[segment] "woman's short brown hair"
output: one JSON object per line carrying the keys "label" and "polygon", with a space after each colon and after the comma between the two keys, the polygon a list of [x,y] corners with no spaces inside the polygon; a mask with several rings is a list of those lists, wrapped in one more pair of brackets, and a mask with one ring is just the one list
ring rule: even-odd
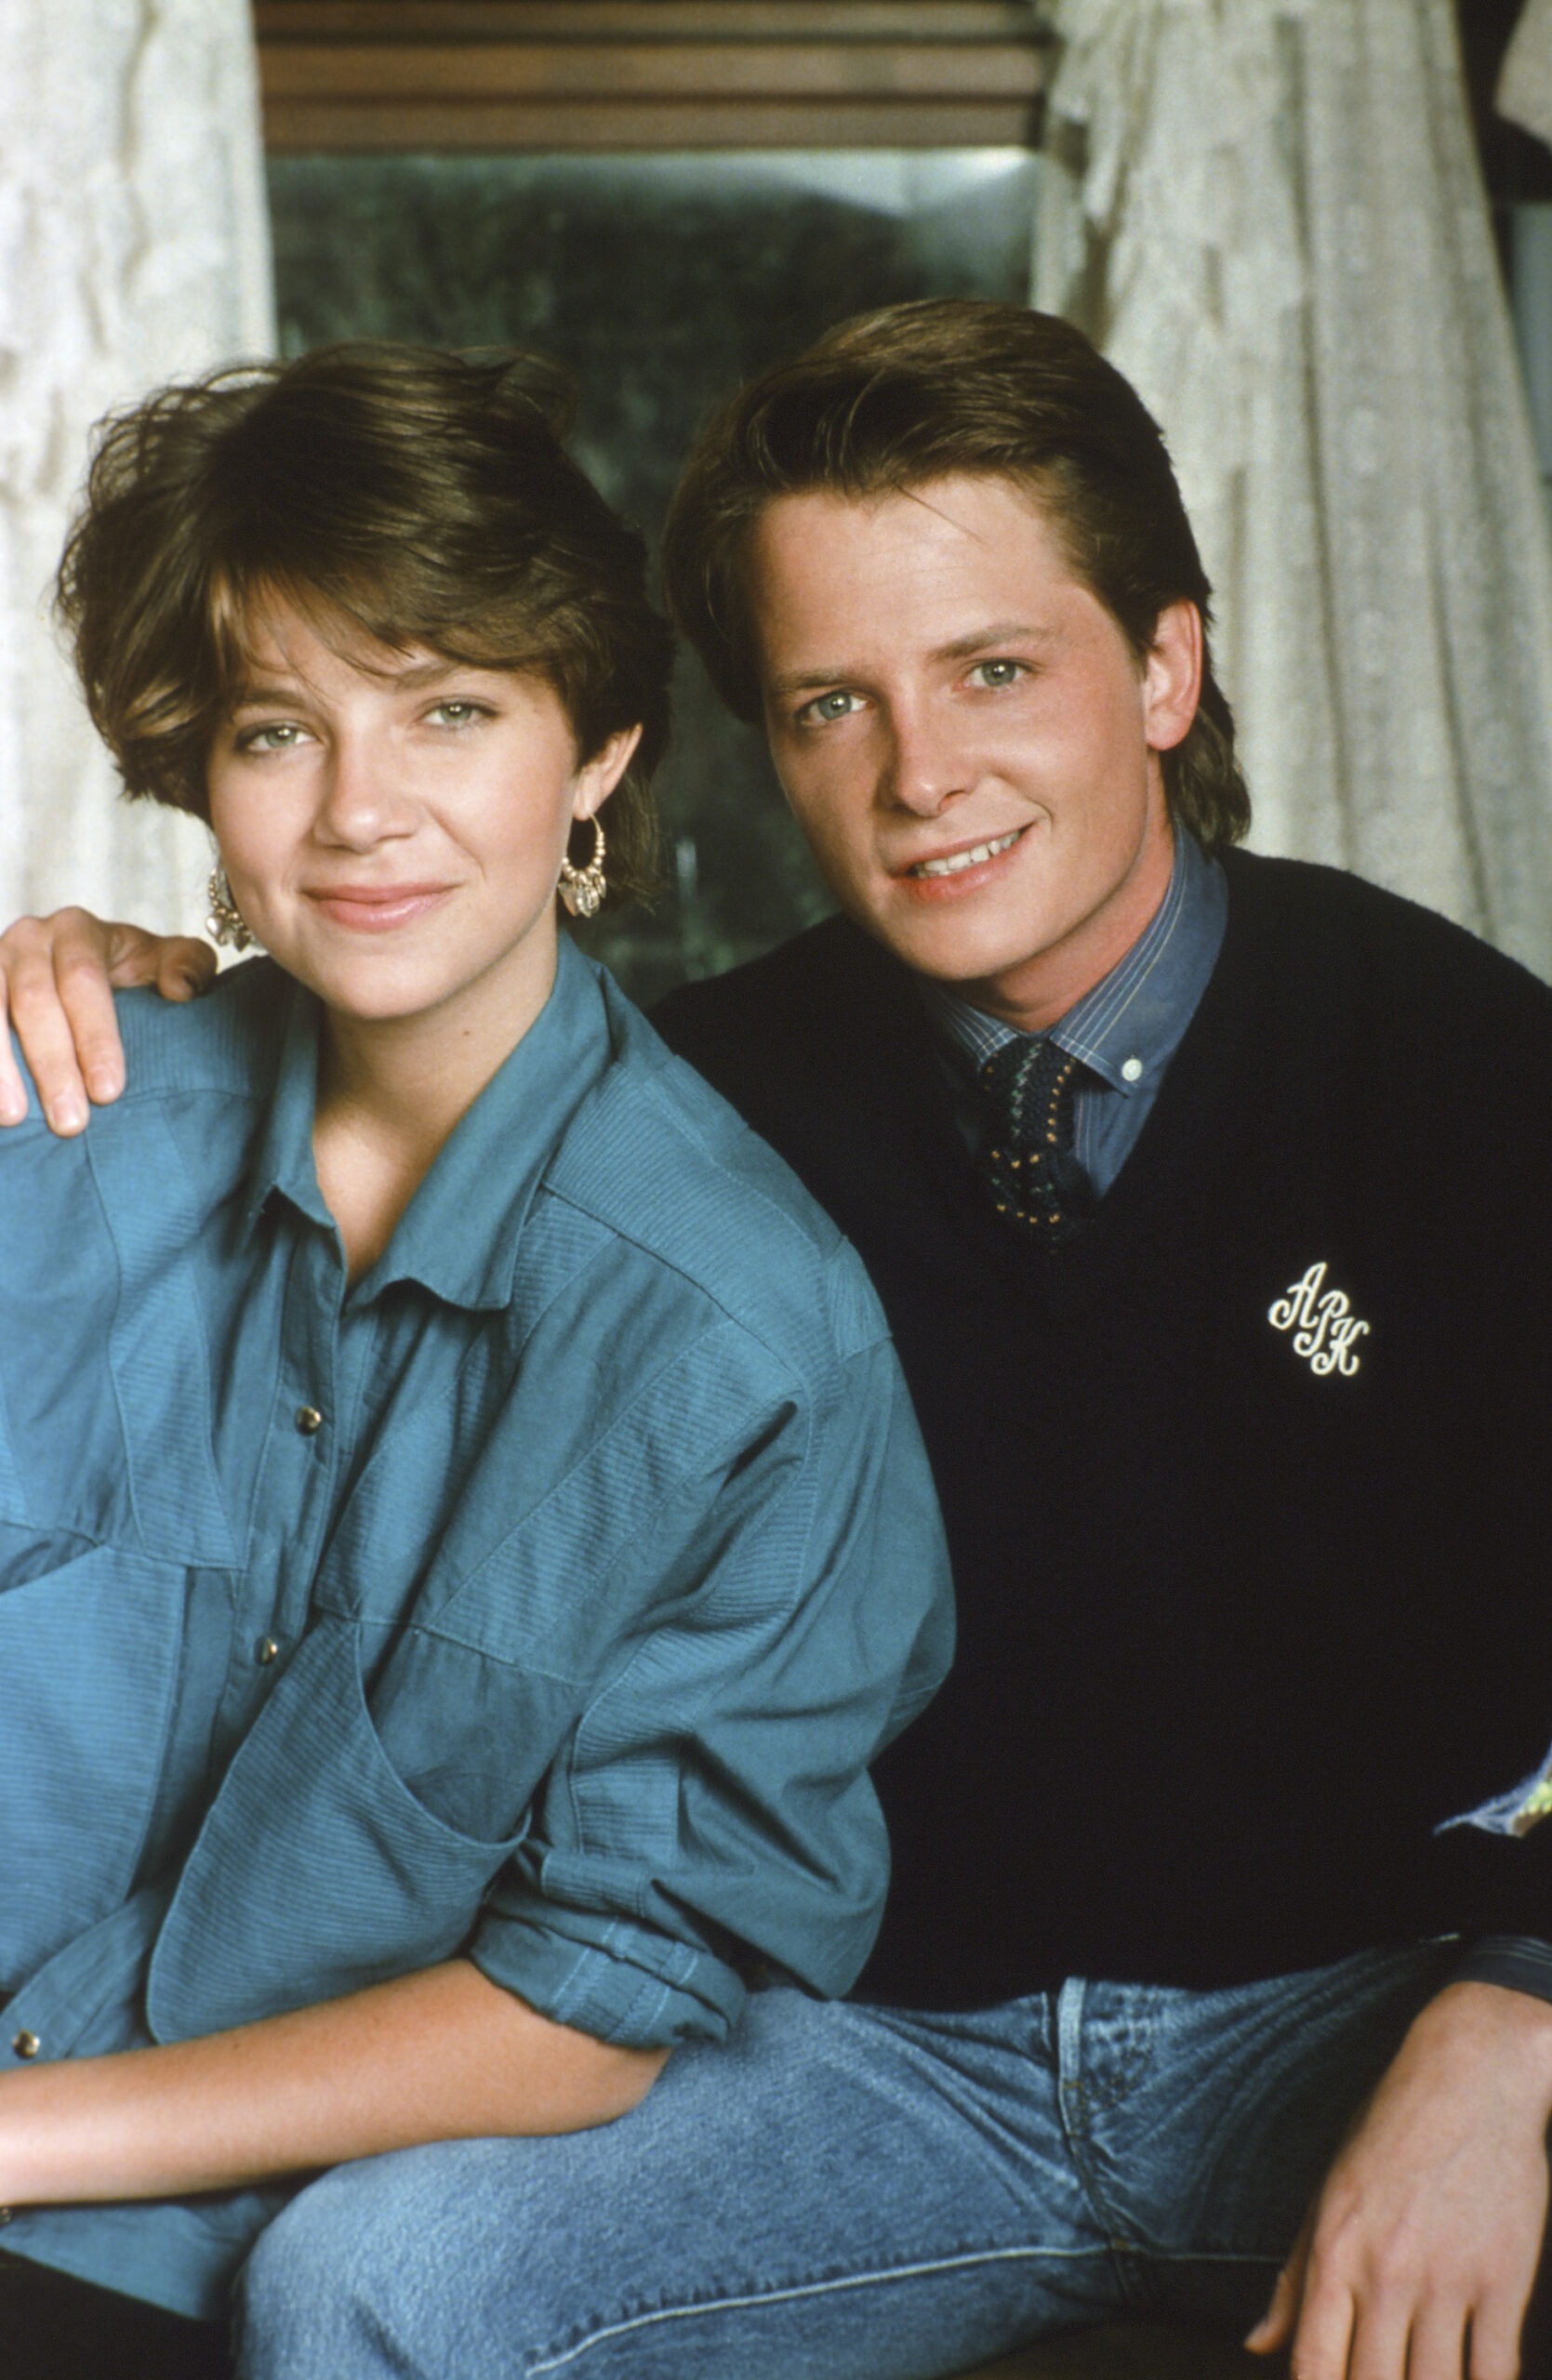
{"label": "woman's short brown hair", "polygon": [[375,342],[322,348],[292,363],[246,365],[167,388],[102,425],[82,511],[65,549],[57,590],[92,717],[117,760],[126,791],[206,816],[206,756],[244,674],[244,646],[265,602],[279,595],[312,615],[325,637],[431,649],[456,662],[535,673],[564,703],[583,760],[617,731],[641,723],[642,742],[609,807],[610,878],[623,891],[649,889],[655,836],[650,780],[667,741],[670,634],[646,598],[645,549],[563,450],[572,395],[563,374],[541,359],[507,353],[458,355]]}
{"label": "woman's short brown hair", "polygon": [[[905,303],[841,324],[795,362],[765,373],[733,398],[701,435],[679,485],[665,535],[664,575],[670,613],[736,714],[751,721],[761,714],[756,655],[743,575],[750,529],[776,496],[823,489],[856,498],[905,490],[952,473],[1011,477],[1038,500],[1075,574],[1110,612],[1140,663],[1167,604],[1188,599],[1209,625],[1210,588],[1159,429],[1130,385],[1069,323],[1024,309],[972,299]],[[1172,813],[1211,850],[1239,839],[1249,824],[1249,796],[1235,759],[1233,720],[1207,652],[1199,711],[1183,743],[1161,757]]]}

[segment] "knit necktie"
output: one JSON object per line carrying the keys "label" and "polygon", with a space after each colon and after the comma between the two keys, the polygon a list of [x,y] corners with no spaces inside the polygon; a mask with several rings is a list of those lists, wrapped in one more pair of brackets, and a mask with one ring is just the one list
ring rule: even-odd
{"label": "knit necktie", "polygon": [[1009,1224],[1051,1247],[1067,1238],[1094,1210],[1093,1188],[1073,1151],[1075,1080],[1081,1062],[1047,1038],[1038,1041],[1019,1039],[1007,1042],[982,1065],[978,1080],[985,1104],[988,1139],[979,1163],[998,1212]]}

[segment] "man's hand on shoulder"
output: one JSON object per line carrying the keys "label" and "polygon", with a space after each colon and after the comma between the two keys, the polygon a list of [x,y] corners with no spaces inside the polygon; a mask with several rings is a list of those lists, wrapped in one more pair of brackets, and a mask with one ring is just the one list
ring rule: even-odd
{"label": "man's hand on shoulder", "polygon": [[214,954],[193,938],[157,936],[129,924],[105,922],[80,909],[66,908],[46,919],[20,919],[0,936],[0,1126],[20,1123],[28,1112],[26,1093],[7,1027],[8,1020],[32,1071],[46,1120],[55,1132],[66,1136],[85,1130],[91,1104],[108,1104],[124,1089],[124,1058],[112,997],[112,989],[151,985],[168,999],[186,1000],[207,989],[215,974]]}
{"label": "man's hand on shoulder", "polygon": [[1548,2197],[1546,2131],[1552,2109],[1552,2005],[1519,1991],[1474,1980],[1449,1986],[1421,2013],[1333,2164],[1275,2290],[1269,2309],[1246,2344],[1267,2354],[1291,2344],[1293,2380],[1515,2380],[1520,2329],[1541,2255]]}

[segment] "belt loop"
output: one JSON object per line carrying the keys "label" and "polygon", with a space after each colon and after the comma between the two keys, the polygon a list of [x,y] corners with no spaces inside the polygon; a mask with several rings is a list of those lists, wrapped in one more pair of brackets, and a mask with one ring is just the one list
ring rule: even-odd
{"label": "belt loop", "polygon": [[1082,2023],[1086,1984],[1082,1977],[1068,1977],[1063,1982],[1055,1998],[1056,2067],[1057,2086],[1064,2116],[1070,2132],[1081,2130],[1084,2096],[1082,2082]]}

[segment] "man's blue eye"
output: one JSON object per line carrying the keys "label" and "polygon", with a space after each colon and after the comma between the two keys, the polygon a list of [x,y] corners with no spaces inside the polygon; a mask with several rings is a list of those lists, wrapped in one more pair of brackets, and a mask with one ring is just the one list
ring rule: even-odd
{"label": "man's blue eye", "polygon": [[809,707],[812,715],[822,721],[833,721],[848,714],[854,698],[845,691],[835,691],[816,698]]}
{"label": "man's blue eye", "polygon": [[1021,665],[1013,661],[995,660],[977,665],[975,673],[989,687],[1002,687],[1014,683],[1022,673]]}

